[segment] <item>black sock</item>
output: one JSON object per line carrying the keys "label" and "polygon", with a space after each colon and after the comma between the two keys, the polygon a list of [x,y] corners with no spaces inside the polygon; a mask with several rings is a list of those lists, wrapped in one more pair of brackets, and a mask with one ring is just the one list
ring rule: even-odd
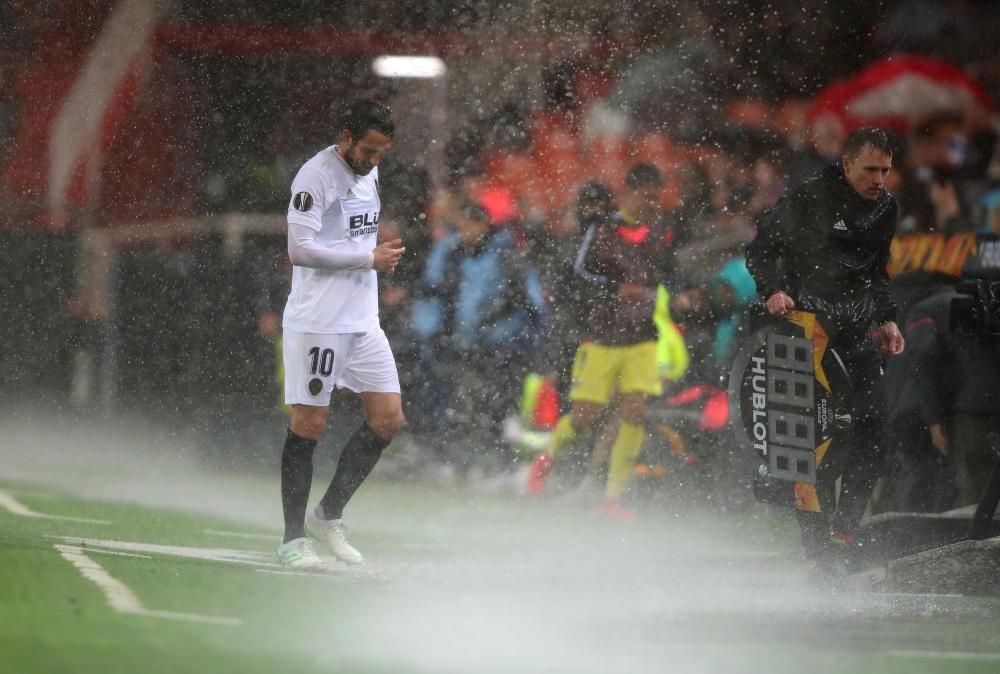
{"label": "black sock", "polygon": [[366,421],[351,437],[341,453],[334,477],[320,504],[325,519],[341,519],[344,508],[356,490],[373,469],[380,457],[383,449],[388,446],[389,441],[377,436]]}
{"label": "black sock", "polygon": [[304,521],[313,473],[313,454],[318,440],[300,437],[289,429],[281,457],[281,494],[285,525],[284,543],[297,538],[304,537]]}

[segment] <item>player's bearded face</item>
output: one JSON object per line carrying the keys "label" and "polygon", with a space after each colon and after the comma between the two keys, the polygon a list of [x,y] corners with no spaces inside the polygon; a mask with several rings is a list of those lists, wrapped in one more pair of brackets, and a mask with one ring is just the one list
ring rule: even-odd
{"label": "player's bearded face", "polygon": [[346,162],[357,175],[367,175],[380,161],[382,157],[391,147],[391,138],[373,129],[368,129],[360,139],[353,139],[349,132],[345,131],[342,147],[347,148],[341,151]]}

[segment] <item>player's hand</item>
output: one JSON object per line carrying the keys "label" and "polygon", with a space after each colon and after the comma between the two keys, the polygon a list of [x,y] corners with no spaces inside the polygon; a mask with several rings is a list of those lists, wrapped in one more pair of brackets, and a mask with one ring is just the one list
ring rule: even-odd
{"label": "player's hand", "polygon": [[766,304],[768,311],[771,315],[783,315],[788,312],[795,309],[795,304],[791,297],[784,292],[779,290],[773,293],[767,300]]}
{"label": "player's hand", "polygon": [[890,321],[883,324],[879,327],[882,351],[892,356],[900,355],[904,351],[905,345],[905,340],[897,325],[894,321]]}
{"label": "player's hand", "polygon": [[948,442],[943,426],[940,424],[930,424],[929,429],[931,438],[931,442],[934,448],[943,456],[948,456],[949,451]]}
{"label": "player's hand", "polygon": [[394,270],[398,264],[401,256],[405,251],[401,239],[394,239],[377,245],[373,252],[373,261],[372,268],[378,272],[390,272]]}

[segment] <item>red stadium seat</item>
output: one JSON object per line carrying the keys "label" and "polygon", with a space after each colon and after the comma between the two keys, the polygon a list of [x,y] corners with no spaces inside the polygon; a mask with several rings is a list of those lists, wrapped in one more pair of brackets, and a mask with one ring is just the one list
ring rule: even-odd
{"label": "red stadium seat", "polygon": [[586,164],[589,178],[600,180],[616,191],[622,188],[628,164],[627,153],[627,139],[623,136],[615,135],[597,137],[588,142],[584,149],[584,160]]}
{"label": "red stadium seat", "polygon": [[726,117],[731,120],[745,127],[764,130],[773,128],[772,113],[770,106],[762,100],[732,100],[726,106]]}

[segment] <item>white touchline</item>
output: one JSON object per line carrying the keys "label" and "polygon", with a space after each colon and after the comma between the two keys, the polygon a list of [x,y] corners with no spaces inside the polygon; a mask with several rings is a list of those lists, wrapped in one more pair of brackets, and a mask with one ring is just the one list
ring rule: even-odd
{"label": "white touchline", "polygon": [[328,573],[320,572],[287,571],[273,569],[257,569],[256,572],[259,573],[289,576],[300,576],[316,578],[324,578],[338,580],[340,579]]}
{"label": "white touchline", "polygon": [[0,507],[4,508],[13,514],[25,517],[94,524],[109,525],[110,521],[85,518],[52,515],[34,512],[22,504],[15,498],[7,492],[0,490]]}
{"label": "white touchline", "polygon": [[281,534],[256,534],[206,529],[204,533],[212,535],[259,540],[264,540],[271,541],[276,539]]}
{"label": "white touchline", "polygon": [[259,552],[236,550],[221,548],[202,548],[143,543],[52,535],[51,537],[82,548],[94,548],[136,553],[161,554],[201,560],[269,567],[276,567],[276,563],[265,561],[271,557]]}
{"label": "white touchline", "polygon": [[943,659],[1000,661],[1000,652],[977,652],[955,651],[909,650],[891,650],[887,652],[889,656],[916,658],[936,658]]}
{"label": "white touchline", "polygon": [[242,624],[241,619],[146,609],[128,586],[113,577],[98,563],[86,555],[80,547],[70,545],[56,544],[55,548],[63,557],[77,568],[85,578],[93,582],[102,590],[110,607],[120,613],[173,620],[222,625],[237,626]]}
{"label": "white touchline", "polygon": [[152,556],[144,554],[139,554],[102,549],[97,548],[93,548],[87,551],[90,553],[96,553],[106,555],[152,560]]}

